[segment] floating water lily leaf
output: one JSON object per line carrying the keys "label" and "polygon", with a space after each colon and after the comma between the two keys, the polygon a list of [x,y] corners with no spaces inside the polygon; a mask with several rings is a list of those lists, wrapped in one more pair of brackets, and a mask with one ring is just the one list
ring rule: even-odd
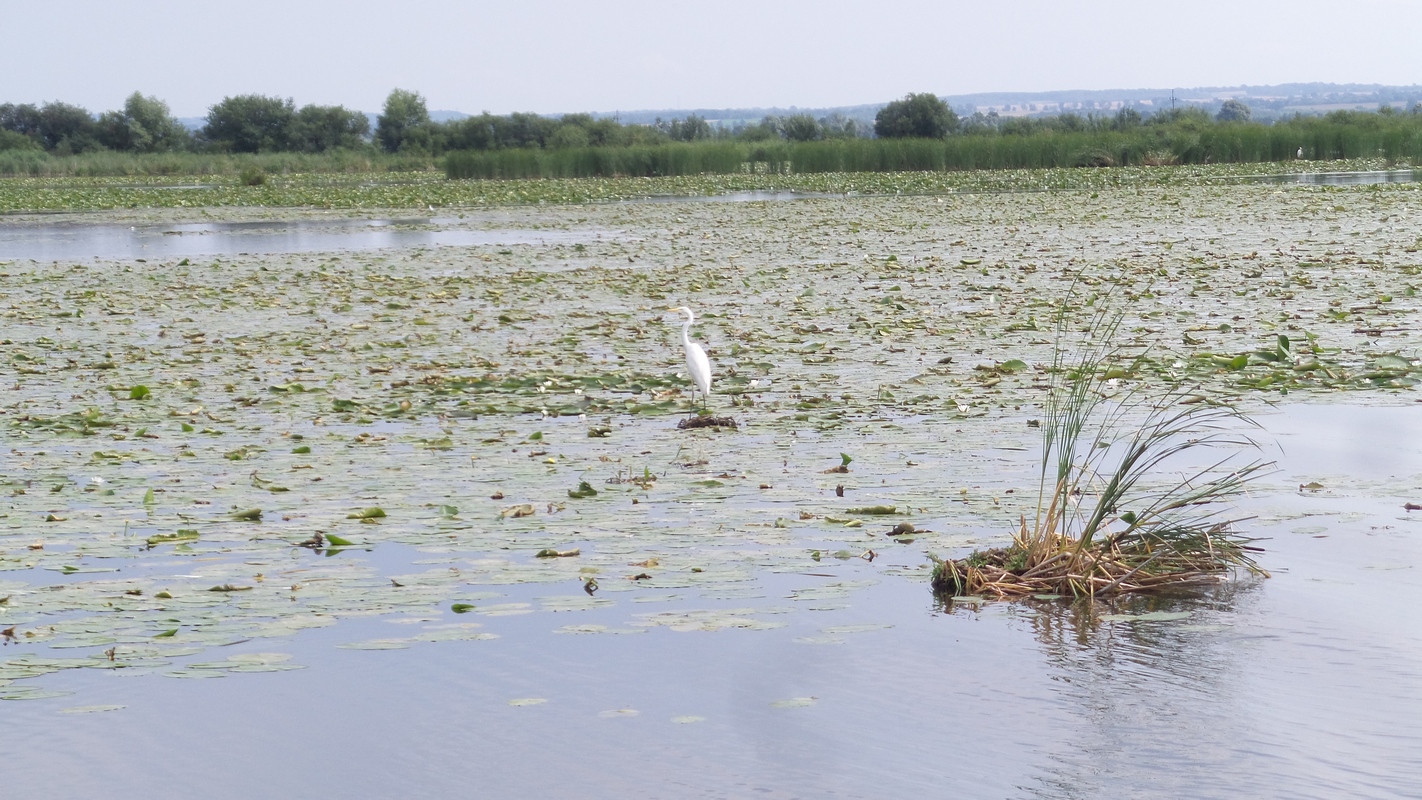
{"label": "floating water lily leaf", "polygon": [[1375,359],[1373,363],[1374,368],[1380,370],[1407,370],[1413,365],[1408,360],[1394,355],[1384,355]]}
{"label": "floating water lily leaf", "polygon": [[869,623],[867,624],[853,624],[828,627],[823,629],[823,633],[832,635],[845,634],[883,630],[893,628],[893,624],[877,624]]}
{"label": "floating water lily leaf", "polygon": [[197,540],[199,537],[199,531],[192,529],[180,529],[174,533],[168,534],[160,534],[148,537],[146,541],[148,545],[153,546],[166,543]]}
{"label": "floating water lily leaf", "polygon": [[71,714],[100,713],[121,710],[127,707],[124,705],[88,705],[61,709],[60,713]]}

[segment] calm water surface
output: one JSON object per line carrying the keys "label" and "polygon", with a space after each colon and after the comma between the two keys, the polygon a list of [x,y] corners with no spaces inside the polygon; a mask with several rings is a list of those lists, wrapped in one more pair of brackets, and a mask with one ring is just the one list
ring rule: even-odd
{"label": "calm water surface", "polygon": [[[471,229],[463,226],[458,218],[435,216],[405,219],[350,219],[126,225],[54,222],[35,224],[0,225],[0,261],[15,259],[46,261],[91,259],[155,259],[205,257],[244,254],[303,253],[465,245],[504,245],[596,242],[599,238],[618,236],[617,232],[592,230]],[[1231,181],[1294,185],[1357,185],[1410,182],[1422,179],[1422,170],[1399,170],[1245,176]],[[808,192],[782,191],[746,191],[707,196],[652,196],[623,201],[637,203],[727,203],[784,201],[845,196]]]}
{"label": "calm water surface", "polygon": [[[619,598],[612,608],[480,618],[499,640],[429,644],[378,652],[335,649],[338,643],[403,633],[386,618],[350,621],[283,640],[237,644],[232,652],[287,650],[305,670],[198,681],[73,669],[40,679],[43,686],[77,692],[71,697],[0,704],[9,737],[5,797],[146,798],[155,796],[680,798],[1125,797],[1417,797],[1422,786],[1422,516],[1403,510],[1404,501],[1422,499],[1422,409],[1300,405],[1260,418],[1282,450],[1276,491],[1248,500],[1273,578],[1236,584],[1204,598],[1144,601],[1115,611],[1187,611],[1189,618],[1160,622],[1092,622],[1085,607],[1054,603],[945,609],[935,604],[923,582],[883,574],[884,563],[827,562],[822,575],[880,582],[841,601],[807,605],[786,600],[789,591],[823,579],[814,574],[762,574],[757,599],[709,600],[687,590],[661,604]],[[658,627],[639,635],[563,635],[551,631],[568,623],[622,626],[633,612],[745,606],[788,606],[781,629],[680,632]],[[397,574],[420,554],[385,545],[364,557]],[[60,709],[94,702],[126,705],[119,711],[69,716]],[[514,602],[550,593],[547,586],[500,586]],[[884,556],[909,568],[922,560],[911,547]],[[511,706],[515,698],[545,698],[539,705]]]}
{"label": "calm water surface", "polygon": [[39,225],[0,225],[0,259],[33,259],[38,261],[90,259],[159,259],[247,254],[268,254],[346,251],[462,245],[504,245],[595,242],[609,232],[517,229],[482,230],[460,227],[458,218],[433,218],[401,219],[348,219],[124,225],[51,223]]}

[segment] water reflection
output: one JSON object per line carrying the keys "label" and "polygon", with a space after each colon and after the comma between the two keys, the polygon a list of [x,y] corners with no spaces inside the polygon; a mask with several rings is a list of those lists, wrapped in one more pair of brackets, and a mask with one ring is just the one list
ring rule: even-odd
{"label": "water reflection", "polygon": [[1250,180],[1262,183],[1312,185],[1350,186],[1416,182],[1422,179],[1422,170],[1406,169],[1369,171],[1296,173],[1259,176],[1251,176]]}
{"label": "water reflection", "polygon": [[51,223],[39,225],[0,225],[0,259],[66,260],[101,259],[155,259],[253,254],[275,254],[468,245],[506,245],[592,242],[615,234],[596,230],[473,229],[461,227],[458,219],[421,217],[401,219],[346,219],[128,225]]}

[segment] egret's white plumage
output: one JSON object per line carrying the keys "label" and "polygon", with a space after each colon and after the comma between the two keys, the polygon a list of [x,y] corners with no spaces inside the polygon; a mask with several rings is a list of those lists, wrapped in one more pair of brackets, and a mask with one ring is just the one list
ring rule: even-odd
{"label": "egret's white plumage", "polygon": [[[682,335],[682,343],[685,354],[687,368],[696,388],[700,388],[703,398],[703,406],[708,399],[711,389],[711,370],[709,360],[703,348],[697,343],[690,340],[688,331],[695,320],[694,314],[690,308],[684,306],[668,310],[684,315]],[[693,391],[693,404],[695,399],[695,392]]]}

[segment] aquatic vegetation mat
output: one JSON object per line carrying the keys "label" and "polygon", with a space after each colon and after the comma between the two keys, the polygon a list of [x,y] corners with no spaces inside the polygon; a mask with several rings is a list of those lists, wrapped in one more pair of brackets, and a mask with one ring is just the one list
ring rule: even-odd
{"label": "aquatic vegetation mat", "polygon": [[268,176],[261,185],[245,185],[238,176],[164,176],[0,178],[0,212],[165,208],[260,207],[336,209],[436,209],[623,201],[652,197],[691,197],[757,191],[876,195],[933,194],[1016,191],[1093,190],[1154,186],[1219,184],[1270,174],[1387,169],[1395,165],[1381,158],[1326,161],[1076,169],[1070,168],[981,170],[954,172],[827,172],[792,175],[770,173],[634,178],[559,178],[511,180],[449,180],[435,173],[294,173]]}
{"label": "aquatic vegetation mat", "polygon": [[[1408,187],[1134,186],[1098,191],[801,200],[793,203],[658,203],[504,208],[470,213],[461,225],[577,233],[545,243],[165,259],[0,260],[0,436],[4,437],[0,516],[0,697],[44,697],[43,676],[74,668],[206,680],[295,667],[291,661],[231,663],[224,645],[280,654],[284,640],[354,620],[415,619],[398,630],[331,635],[352,650],[506,646],[511,616],[575,636],[753,636],[797,616],[847,606],[873,581],[929,581],[928,552],[954,557],[1010,544],[1002,521],[1036,517],[1036,449],[1054,369],[1053,320],[1069,296],[1068,317],[1087,324],[1108,285],[1126,309],[1115,343],[1128,357],[1101,378],[1147,394],[1187,386],[1201,407],[1353,399],[1410,404],[1417,384],[1416,319],[1422,194]],[[716,374],[708,412],[737,419],[737,429],[678,430],[691,407],[675,321],[661,310],[681,303],[693,307]],[[93,220],[251,219],[257,211],[122,210]]]}

